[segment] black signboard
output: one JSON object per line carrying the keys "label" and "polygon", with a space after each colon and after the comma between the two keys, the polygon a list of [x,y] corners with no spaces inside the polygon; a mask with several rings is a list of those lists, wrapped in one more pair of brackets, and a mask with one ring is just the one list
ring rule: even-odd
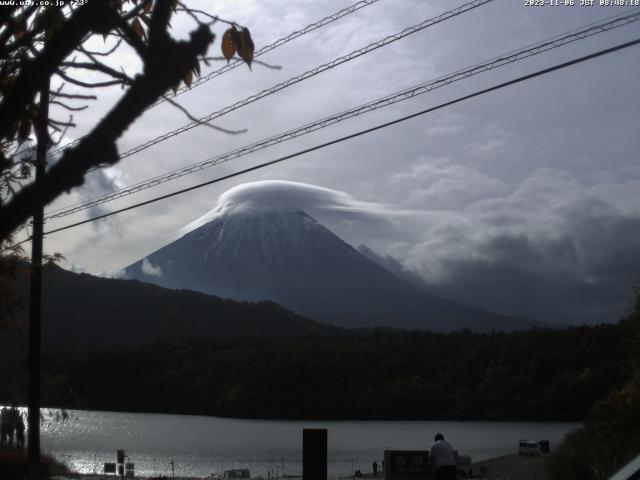
{"label": "black signboard", "polygon": [[303,429],[303,480],[327,480],[327,429]]}
{"label": "black signboard", "polygon": [[116,463],[104,463],[104,473],[107,474],[115,474],[116,472]]}
{"label": "black signboard", "polygon": [[402,451],[386,450],[384,459],[385,463],[384,468],[385,480],[414,480],[428,478],[430,475],[428,451]]}

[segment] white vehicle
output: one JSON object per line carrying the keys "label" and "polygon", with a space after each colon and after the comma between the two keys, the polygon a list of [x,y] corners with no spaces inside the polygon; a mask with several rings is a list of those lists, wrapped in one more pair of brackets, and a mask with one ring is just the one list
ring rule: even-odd
{"label": "white vehicle", "polygon": [[541,448],[539,442],[535,441],[525,440],[519,441],[519,456],[541,456]]}

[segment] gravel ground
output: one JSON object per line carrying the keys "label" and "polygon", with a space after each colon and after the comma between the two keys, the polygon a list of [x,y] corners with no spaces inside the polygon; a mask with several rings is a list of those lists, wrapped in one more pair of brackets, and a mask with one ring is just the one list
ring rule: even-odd
{"label": "gravel ground", "polygon": [[476,475],[484,473],[480,478],[494,480],[550,480],[550,477],[546,470],[546,456],[535,457],[530,456],[509,455],[474,463],[472,464],[472,473]]}

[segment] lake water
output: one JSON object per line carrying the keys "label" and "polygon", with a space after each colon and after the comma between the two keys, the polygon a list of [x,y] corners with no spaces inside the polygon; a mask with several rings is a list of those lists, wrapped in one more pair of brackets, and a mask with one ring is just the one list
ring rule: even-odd
{"label": "lake water", "polygon": [[231,419],[197,416],[79,411],[72,411],[69,420],[58,421],[45,410],[41,436],[43,450],[66,462],[72,470],[84,473],[101,473],[104,462],[115,462],[116,449],[125,449],[129,462],[135,462],[136,475],[171,475],[171,460],[174,464],[176,476],[204,477],[232,468],[249,468],[252,475],[292,475],[301,474],[302,428],[328,428],[329,476],[336,477],[350,475],[355,468],[370,472],[373,460],[381,462],[384,449],[426,449],[436,432],[441,432],[462,455],[471,455],[474,461],[517,452],[518,441],[522,439],[549,440],[553,449],[566,433],[578,426],[574,423],[395,421],[276,421]]}

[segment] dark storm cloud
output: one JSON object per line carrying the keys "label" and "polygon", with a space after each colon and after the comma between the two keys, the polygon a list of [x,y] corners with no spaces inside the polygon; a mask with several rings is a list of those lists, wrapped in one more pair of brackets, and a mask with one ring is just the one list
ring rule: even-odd
{"label": "dark storm cloud", "polygon": [[[636,47],[447,108],[424,117],[245,176],[117,217],[120,234],[114,236],[109,223],[103,222],[97,234],[92,225],[48,238],[48,246],[94,272],[118,269],[167,243],[181,228],[213,209],[220,195],[243,183],[279,178],[308,186],[286,190],[263,189],[249,192],[315,209],[318,219],[354,245],[364,243],[380,253],[392,255],[424,278],[433,288],[492,309],[556,320],[615,320],[625,306],[632,285],[639,283],[633,271],[637,261],[637,216],[640,211],[640,147],[637,84],[640,73]],[[60,203],[70,203],[113,190],[114,180],[130,185],[296,127],[618,13],[607,7],[525,8],[522,3],[499,0],[438,25],[250,105],[218,120],[223,127],[250,129],[245,136],[222,135],[205,128],[195,129],[118,163],[122,178],[88,178],[82,198],[76,193]],[[240,68],[178,98],[195,116],[202,116],[464,2],[409,0],[401,2],[380,2],[269,53],[263,60],[282,66],[282,70]],[[159,195],[397,118],[491,85],[631,39],[638,27],[634,24],[495,71],[488,72],[234,162],[179,179],[116,204],[120,206]],[[250,26],[257,48],[354,2],[249,0],[242,2],[215,2],[216,13]],[[148,111],[118,143],[123,151],[188,122],[181,113],[167,105]],[[121,93],[110,89],[91,109],[78,113],[78,125],[92,125]],[[183,35],[192,27],[176,19],[173,30]],[[126,70],[135,72],[131,55],[121,58]],[[217,43],[211,53],[219,55]]]}
{"label": "dark storm cloud", "polygon": [[[622,185],[613,184],[588,187],[563,172],[548,169],[536,172],[510,195],[474,202],[452,216],[435,221],[425,233],[422,242],[414,246],[405,260],[405,266],[422,274],[430,289],[461,301],[504,313],[532,316],[541,320],[565,323],[617,321],[628,308],[633,286],[640,285],[640,275],[637,268],[640,263],[640,216],[627,205],[624,196],[610,202],[605,197],[615,198],[612,192],[624,190]],[[637,189],[637,182],[630,182],[627,187]]]}

